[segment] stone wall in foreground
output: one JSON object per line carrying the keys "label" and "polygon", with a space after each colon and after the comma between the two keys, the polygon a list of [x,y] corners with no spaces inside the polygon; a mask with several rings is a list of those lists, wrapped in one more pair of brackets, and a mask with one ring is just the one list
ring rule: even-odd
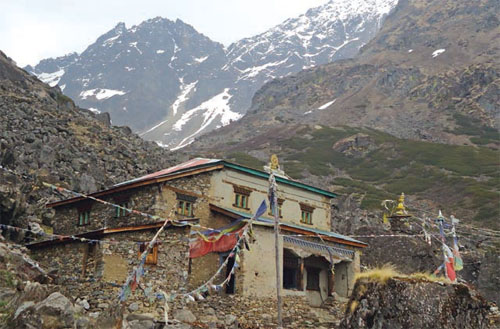
{"label": "stone wall in foreground", "polygon": [[[254,298],[236,295],[222,296],[213,295],[203,300],[186,304],[170,305],[169,315],[171,319],[187,322],[194,328],[242,328],[246,329],[261,328],[277,328],[277,312],[275,294],[265,298]],[[321,308],[312,308],[304,296],[284,296],[283,301],[283,328],[332,328],[339,323],[344,310],[342,304],[330,301]]]}
{"label": "stone wall in foreground", "polygon": [[[32,256],[56,278],[56,282],[66,296],[71,296],[74,302],[78,299],[87,301],[89,312],[103,312],[117,302],[121,288],[127,277],[132,270],[139,262],[139,243],[150,241],[157,229],[137,232],[114,233],[103,238],[103,243],[91,245],[79,242],[63,244],[32,250]],[[154,294],[161,290],[167,293],[185,291],[188,277],[189,261],[189,227],[175,227],[166,229],[158,238],[158,260],[156,265],[145,265],[145,273],[137,290],[127,300],[123,307],[136,311],[158,315],[163,314],[163,305]]]}

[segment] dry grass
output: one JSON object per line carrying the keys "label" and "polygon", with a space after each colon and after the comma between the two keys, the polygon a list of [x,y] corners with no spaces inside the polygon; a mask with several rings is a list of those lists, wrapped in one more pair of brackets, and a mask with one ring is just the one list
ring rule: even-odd
{"label": "dry grass", "polygon": [[356,273],[355,280],[362,279],[366,279],[370,281],[385,283],[389,279],[397,276],[401,276],[392,264],[386,264],[380,268],[371,269],[364,272]]}
{"label": "dry grass", "polygon": [[363,279],[374,282],[386,283],[388,279],[395,277],[409,279],[419,280],[431,282],[435,282],[450,283],[449,279],[443,276],[434,276],[433,274],[424,272],[413,273],[408,275],[404,274],[398,272],[394,265],[390,264],[386,264],[380,268],[370,269],[364,272],[357,273],[354,280]]}

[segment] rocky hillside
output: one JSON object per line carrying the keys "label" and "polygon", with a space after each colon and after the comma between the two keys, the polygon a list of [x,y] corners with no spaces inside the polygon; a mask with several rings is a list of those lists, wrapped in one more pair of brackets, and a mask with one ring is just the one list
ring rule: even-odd
{"label": "rocky hillside", "polygon": [[[389,133],[398,137],[458,144],[497,145],[500,110],[499,103],[498,44],[489,41],[496,39],[500,33],[497,2],[488,0],[478,2],[452,1],[415,0],[400,2],[385,22],[381,30],[373,40],[365,46],[356,58],[319,66],[290,77],[274,80],[266,85],[255,95],[250,113],[241,124],[231,125],[234,131],[244,130],[249,133],[245,138],[255,135],[271,126],[285,122],[289,124],[309,122],[333,125],[367,126]],[[259,130],[244,128],[259,126]]]}
{"label": "rocky hillside", "polygon": [[45,181],[83,192],[95,191],[111,185],[170,165],[172,156],[153,142],[146,142],[136,135],[128,127],[113,127],[109,125],[109,116],[96,114],[79,108],[56,88],[52,88],[15,66],[9,58],[0,51],[0,115],[2,119],[0,123],[0,166],[24,176],[17,176],[0,168],[0,223],[24,227],[31,223],[51,225],[52,213],[45,210],[44,204],[50,200],[54,200],[59,197],[42,186],[40,182]]}
{"label": "rocky hillside", "polygon": [[355,56],[361,47],[374,37],[385,17],[395,5],[397,0],[340,1],[332,0],[324,5],[311,9],[304,14],[286,21],[259,35],[241,40],[231,45],[226,49],[220,44],[209,39],[184,22],[158,18],[152,19],[127,29],[123,23],[118,24],[114,29],[101,36],[80,55],[72,54],[58,58],[44,60],[34,67],[28,65],[27,69],[52,86],[58,85],[64,93],[74,99],[79,106],[102,112],[109,112],[114,124],[127,125],[147,139],[157,141],[162,145],[172,148],[182,147],[192,142],[194,138],[206,132],[228,124],[241,118],[250,106],[253,95],[263,84],[275,78],[289,75],[313,66]]}
{"label": "rocky hillside", "polygon": [[400,2],[386,20],[381,30],[356,58],[319,66],[290,77],[273,80],[256,93],[250,112],[241,120],[198,139],[191,149],[198,152],[228,156],[259,166],[268,159],[268,154],[277,153],[281,158],[286,172],[294,178],[310,180],[326,188],[336,187],[339,192],[364,194],[362,205],[365,209],[379,209],[381,201],[403,191],[418,198],[436,210],[440,208],[456,211],[458,215],[498,229],[499,170],[498,162],[500,103],[498,98],[500,82],[499,76],[498,45],[487,41],[497,38],[500,32],[497,2],[488,0],[477,2],[455,1],[413,0]]}

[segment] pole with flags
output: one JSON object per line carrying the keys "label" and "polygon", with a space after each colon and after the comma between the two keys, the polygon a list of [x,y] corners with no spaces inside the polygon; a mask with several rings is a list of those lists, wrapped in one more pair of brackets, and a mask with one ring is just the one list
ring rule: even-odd
{"label": "pole with flags", "polygon": [[275,245],[275,253],[276,275],[277,306],[278,316],[278,329],[283,329],[282,320],[282,308],[281,285],[281,278],[279,250],[279,215],[276,180],[273,173],[271,171],[269,178],[269,199],[271,207],[272,212],[274,216]]}
{"label": "pole with flags", "polygon": [[454,257],[452,252],[446,244],[446,241],[444,231],[444,221],[445,219],[440,209],[438,214],[437,221],[439,228],[441,238],[444,261],[443,265],[446,277],[450,278],[450,281],[455,282],[456,278],[456,274],[454,268]]}

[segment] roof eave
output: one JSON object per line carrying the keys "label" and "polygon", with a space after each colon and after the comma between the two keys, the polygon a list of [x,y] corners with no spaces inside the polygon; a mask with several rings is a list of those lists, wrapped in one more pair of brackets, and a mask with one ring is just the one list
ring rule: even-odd
{"label": "roof eave", "polygon": [[[132,232],[144,230],[157,229],[164,225],[164,221],[159,222],[147,224],[134,225],[121,227],[109,228],[103,228],[98,230],[86,232],[70,236],[65,236],[60,239],[55,239],[39,241],[24,245],[30,249],[39,247],[43,247],[66,242],[79,242],[78,238],[86,238],[90,239],[96,237],[102,237],[108,235],[117,233]],[[200,218],[188,218],[181,221],[198,221]],[[167,227],[185,227],[190,225],[186,224],[184,225],[170,225]],[[71,238],[73,237],[78,239]]]}
{"label": "roof eave", "polygon": [[[90,194],[88,196],[97,197],[113,193],[125,191],[131,189],[166,181],[177,178],[214,170],[220,169],[224,167],[242,171],[263,178],[269,178],[269,173],[229,162],[225,160],[219,160],[215,162],[207,163],[170,173],[165,175],[137,181],[133,180],[126,184],[118,184],[108,189]],[[336,198],[337,194],[318,188],[306,184],[276,176],[276,181],[282,183],[323,195],[330,198]],[[46,204],[47,208],[57,207],[74,203],[86,199],[83,197],[76,197],[67,199]]]}
{"label": "roof eave", "polygon": [[[305,235],[314,236],[320,235],[324,239],[329,241],[343,244],[348,245],[359,248],[364,248],[368,246],[368,244],[361,241],[356,240],[352,239],[344,239],[340,237],[336,237],[319,233],[314,232],[304,227],[298,227],[294,225],[289,225],[285,222],[281,222],[280,227],[284,230]],[[232,218],[237,219],[242,217],[241,215],[229,209],[226,209],[210,203],[210,209]],[[268,223],[264,221],[255,221],[254,223],[259,225],[263,224],[264,227],[267,223],[271,228],[273,225],[272,223]],[[247,214],[242,212],[246,218],[251,217],[251,214]],[[340,236],[340,234],[335,234]]]}

